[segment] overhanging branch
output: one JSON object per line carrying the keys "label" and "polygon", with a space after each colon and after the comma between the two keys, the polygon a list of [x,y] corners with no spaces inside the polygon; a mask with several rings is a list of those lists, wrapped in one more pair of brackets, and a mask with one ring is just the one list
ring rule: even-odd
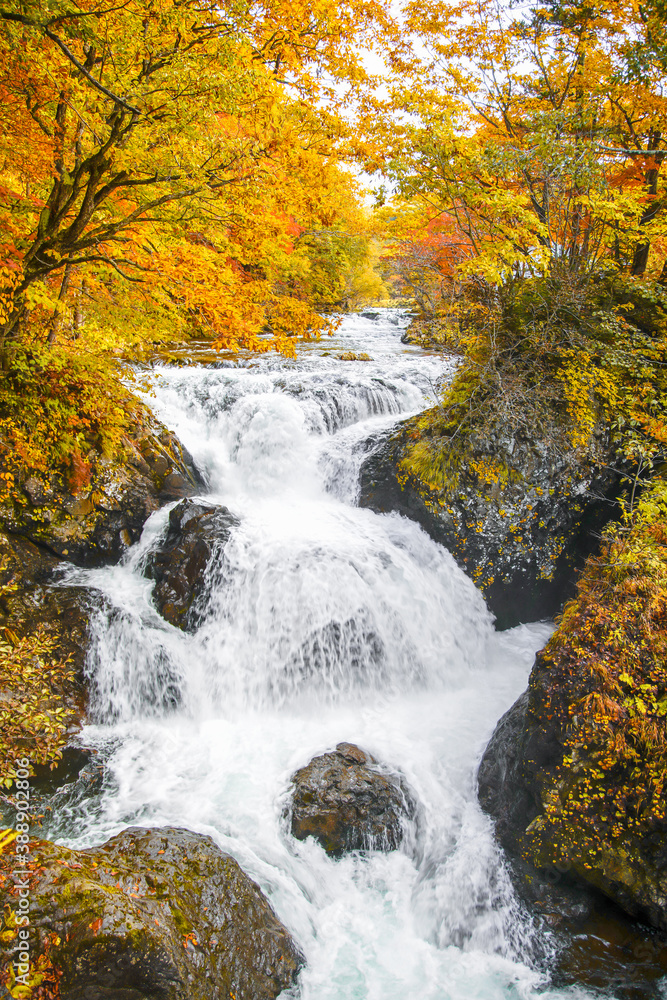
{"label": "overhanging branch", "polygon": [[123,99],[105,86],[90,73],[59,36],[52,31],[47,24],[43,24],[26,16],[9,11],[0,9],[0,19],[7,21],[19,23],[42,30],[61,50],[70,62],[77,68],[93,87],[120,106],[134,114],[141,114],[140,110]]}
{"label": "overhanging branch", "polygon": [[45,33],[62,51],[73,64],[95,88],[119,105],[134,114],[141,114],[140,110],[127,102],[107,88],[91,74],[62,40],[46,26],[43,29]]}

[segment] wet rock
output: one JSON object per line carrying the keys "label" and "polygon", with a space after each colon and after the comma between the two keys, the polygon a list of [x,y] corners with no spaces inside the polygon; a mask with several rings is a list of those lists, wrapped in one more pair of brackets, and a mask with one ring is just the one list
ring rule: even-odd
{"label": "wet rock", "polygon": [[166,620],[184,630],[195,628],[200,618],[198,604],[205,590],[206,568],[214,554],[220,552],[228,540],[233,529],[240,521],[226,507],[204,504],[190,500],[185,500],[171,510],[167,535],[162,543],[149,555],[145,570],[147,576],[156,581],[153,596],[156,606]]}
{"label": "wet rock", "polygon": [[65,785],[77,780],[84,768],[89,767],[96,756],[96,752],[81,746],[69,746],[64,749],[62,756],[55,768],[45,765],[37,765],[34,769],[35,774],[31,778],[31,791],[41,795],[51,795]]}
{"label": "wet rock", "polygon": [[552,985],[558,989],[582,986],[594,996],[613,997],[617,1000],[656,1000],[662,993],[660,982],[667,974],[667,937],[631,919],[603,897],[596,897],[594,909],[583,922],[565,924],[556,934],[559,949],[552,975]]}
{"label": "wet rock", "polygon": [[91,588],[51,585],[34,587],[31,593],[23,593],[10,603],[10,615],[7,622],[16,623],[13,628],[22,635],[32,633],[40,629],[55,640],[54,652],[59,657],[68,659],[76,672],[77,681],[83,684],[89,641],[89,628],[91,615],[102,599],[101,593]]}
{"label": "wet rock", "polygon": [[[478,770],[478,797],[482,808],[495,819],[498,838],[515,854],[517,849],[517,831],[524,831],[540,810],[535,800],[534,791],[524,783],[523,766],[526,738],[526,716],[529,695],[526,690],[499,721],[487,746]],[[543,743],[545,754],[549,754],[550,733],[546,728],[543,732]]]}
{"label": "wet rock", "polygon": [[[482,757],[478,773],[479,804],[494,818],[496,834],[510,860],[517,890],[554,925],[582,923],[590,918],[602,893],[628,914],[667,932],[667,825],[659,802],[654,806],[641,790],[652,780],[652,767],[657,767],[661,787],[665,763],[654,761],[640,743],[623,757],[626,740],[625,724],[632,726],[632,715],[595,688],[607,680],[590,667],[591,659],[581,653],[581,667],[569,657],[567,624],[576,621],[576,642],[582,635],[609,656],[604,635],[586,632],[581,620],[574,619],[575,602],[571,602],[558,631],[536,658],[527,691],[499,722]],[[659,707],[652,721],[649,708],[642,702],[644,726],[663,725]],[[610,705],[615,714],[606,719],[583,705],[587,703]],[[605,594],[604,615],[613,620],[614,597],[611,587]],[[617,629],[610,628],[612,645],[618,650]],[[647,664],[636,656],[637,672]],[[638,806],[633,800],[635,789],[639,789]],[[623,812],[618,803],[619,794],[626,808]],[[605,656],[610,671],[615,667]]]}
{"label": "wet rock", "polygon": [[499,721],[480,762],[477,778],[480,806],[494,818],[496,835],[509,857],[514,884],[522,898],[544,916],[553,927],[566,920],[572,923],[584,922],[594,911],[596,894],[573,877],[567,865],[551,866],[541,872],[523,858],[524,832],[542,809],[538,790],[527,776],[525,763],[528,744],[532,741],[534,751],[545,763],[557,755],[557,747],[554,734],[547,725],[537,732],[529,731],[526,722],[530,694],[526,691]]}
{"label": "wet rock", "polygon": [[594,886],[583,881],[568,861],[535,866],[527,849],[525,832],[542,809],[535,772],[530,761],[538,761],[547,768],[560,759],[556,735],[545,719],[540,727],[530,723],[529,692],[525,692],[499,722],[482,758],[478,773],[478,794],[481,807],[494,818],[496,834],[506,852],[506,858],[515,889],[534,914],[545,921],[557,946],[557,956],[552,970],[553,984],[556,988],[582,987],[623,1000],[652,1000],[657,996],[655,982],[667,974],[667,937],[634,920]]}
{"label": "wet rock", "polygon": [[[405,461],[415,439],[424,433],[418,418],[410,418],[384,439],[360,469],[360,505],[381,512],[396,511],[418,522],[430,536],[450,550],[460,566],[481,589],[500,628],[554,616],[574,591],[575,579],[587,556],[597,549],[600,531],[617,514],[621,477],[614,469],[612,449],[602,435],[593,449],[595,460],[584,461],[571,447],[551,448],[534,439],[495,439],[474,445],[472,456],[449,486],[445,475],[433,473],[440,486],[430,485],[410,473]],[[451,444],[444,439],[428,444],[437,460],[439,451],[444,463]],[[480,473],[479,468],[487,468],[502,469],[502,475]]]}
{"label": "wet rock", "polygon": [[[209,837],[171,828],[152,830],[129,828],[100,847],[76,852],[44,841],[31,844],[31,856],[38,864],[31,887],[31,941],[34,957],[49,948],[50,961],[59,979],[59,996],[64,1000],[136,1000],[150,996],[166,1000],[217,1000],[222,997],[234,997],[238,1000],[270,1000],[292,985],[303,960],[296,946],[258,887],[229,855],[223,854]],[[6,892],[4,901],[16,904],[16,900]]]}
{"label": "wet rock", "polygon": [[[73,586],[61,586],[53,581],[62,562],[46,550],[25,539],[0,532],[0,634],[13,644],[24,637],[39,633],[51,642],[52,654],[59,660],[68,662],[73,671],[64,673],[52,692],[68,715],[74,719],[69,732],[73,733],[84,721],[87,705],[87,687],[85,679],[85,668],[90,641],[89,633],[90,617],[103,598],[96,589]],[[16,697],[16,691],[4,690],[4,696]]]}
{"label": "wet rock", "polygon": [[27,539],[8,532],[0,532],[0,614],[6,614],[7,603],[19,590],[49,581],[52,577],[54,570],[62,564],[61,560],[47,549],[38,546]]}
{"label": "wet rock", "polygon": [[[78,832],[76,816],[80,816],[82,810],[89,811],[94,802],[101,796],[105,781],[109,776],[102,756],[97,750],[77,744],[65,747],[61,758],[53,769],[48,765],[34,765],[34,774],[30,779],[30,795],[31,813],[37,820],[42,836],[49,836],[48,832],[54,819],[58,829],[58,837],[76,836]],[[13,790],[0,795],[0,820],[5,828],[14,827],[16,823],[16,799]]]}
{"label": "wet rock", "polygon": [[521,880],[531,891],[550,875],[559,889],[572,883],[603,894],[630,915],[667,933],[667,818],[665,808],[665,644],[667,636],[664,595],[667,578],[667,533],[660,499],[667,493],[664,480],[657,477],[644,495],[630,524],[607,531],[600,557],[588,559],[574,599],[566,607],[555,632],[536,657],[527,692],[500,722],[483,756],[479,771],[479,800],[495,819],[497,836],[514,862]]}
{"label": "wet rock", "polygon": [[337,355],[338,360],[345,361],[369,361],[373,360],[370,355],[365,352],[358,353],[350,351]]}
{"label": "wet rock", "polygon": [[370,849],[379,850],[393,850],[399,847],[404,837],[406,822],[414,817],[416,809],[413,797],[402,778],[384,768],[369,754],[353,744],[340,743],[333,752],[316,757],[305,767],[296,772],[292,778],[294,788],[291,805],[291,833],[301,841],[312,835],[330,855],[339,855],[347,851]]}
{"label": "wet rock", "polygon": [[[83,720],[87,701],[84,671],[88,651],[90,614],[102,597],[92,589],[57,585],[58,571],[71,562],[87,567],[117,561],[130,544],[138,540],[147,517],[166,502],[195,492],[200,482],[191,460],[173,435],[148,415],[138,421],[131,439],[127,439],[125,459],[114,462],[92,451],[70,478],[66,472],[27,476],[22,491],[0,505],[0,628],[10,643],[39,631],[53,641],[53,655],[60,660],[67,660],[76,669],[74,682],[69,674],[63,675],[60,689],[51,692],[69,716]],[[4,691],[5,695],[16,697],[16,692]]]}
{"label": "wet rock", "polygon": [[116,562],[131,544],[137,541],[148,517],[167,502],[195,494],[203,485],[191,458],[173,434],[150,416],[142,423],[138,423],[131,440],[126,441],[128,456],[121,463],[91,452],[87,459],[89,472],[85,481],[74,485],[62,474],[29,477],[23,485],[23,495],[0,509],[0,522],[8,533],[26,539],[55,556],[82,566],[98,566]]}
{"label": "wet rock", "polygon": [[[88,705],[88,688],[85,669],[91,640],[90,619],[103,601],[103,595],[93,588],[58,585],[58,570],[65,564],[51,553],[26,539],[0,532],[0,636],[13,645],[30,636],[38,636],[47,642],[50,657],[67,667],[41,678],[40,686],[31,697],[49,716],[51,723],[29,719],[25,734],[37,740],[45,737],[49,726],[59,721],[50,713],[57,708],[68,720],[62,730],[62,740],[71,739],[86,721]],[[59,764],[53,769],[36,765],[32,788],[35,814],[45,814],[49,808],[46,799],[74,780],[75,772],[91,764],[92,753],[76,747],[67,747]],[[18,686],[12,674],[6,674],[0,689],[0,698],[24,704],[27,696],[25,688]],[[14,812],[11,794],[0,796],[0,818],[4,825],[12,825]],[[91,780],[96,777],[96,770],[91,766]]]}

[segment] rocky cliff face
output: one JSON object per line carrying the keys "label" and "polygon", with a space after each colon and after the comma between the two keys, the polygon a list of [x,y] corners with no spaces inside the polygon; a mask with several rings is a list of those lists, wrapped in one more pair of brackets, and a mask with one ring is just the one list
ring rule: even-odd
{"label": "rocky cliff face", "polygon": [[471,435],[463,455],[453,439],[430,432],[436,421],[430,412],[403,422],[397,430],[383,440],[361,469],[360,504],[377,511],[396,511],[419,522],[430,535],[452,552],[460,566],[482,590],[500,628],[553,616],[574,589],[574,580],[587,555],[596,547],[600,530],[618,509],[614,502],[620,488],[620,476],[613,468],[613,451],[601,434],[585,461],[565,440],[546,446],[535,437],[477,439]]}
{"label": "rocky cliff face", "polygon": [[88,615],[96,600],[96,592],[78,587],[53,585],[57,570],[64,563],[49,551],[24,538],[0,532],[0,627],[7,627],[23,636],[41,628],[55,640],[54,653],[69,660],[82,680],[87,642]]}
{"label": "rocky cliff face", "polygon": [[[536,702],[533,691],[548,682],[543,658],[538,657],[531,679],[531,687],[500,720],[485,751],[478,772],[478,793],[481,807],[494,818],[497,837],[511,859],[518,891],[554,924],[585,921],[597,907],[593,890],[599,890],[630,915],[667,931],[667,824],[644,816],[640,824],[633,823],[631,815],[608,815],[614,799],[608,783],[632,780],[632,771],[619,766],[617,774],[610,778],[597,768],[600,754],[583,752],[575,762],[568,758],[568,737]],[[565,828],[555,811],[582,815],[582,823]],[[594,780],[589,791],[583,788],[592,770]],[[592,801],[594,811],[584,821]],[[609,740],[609,752],[613,752],[613,741]]]}
{"label": "rocky cliff face", "polygon": [[[221,852],[210,838],[172,827],[154,830],[129,828],[100,847],[77,852],[42,841],[32,842],[28,876],[31,886],[31,928],[28,979],[43,975],[41,983],[52,986],[62,1000],[139,1000],[143,997],[159,997],[163,1000],[213,1000],[223,996],[241,1000],[271,1000],[293,984],[303,960],[299,950],[262,893],[231,857]],[[9,914],[20,912],[20,898],[6,865],[1,873],[5,921],[2,937],[5,967],[19,938]]]}
{"label": "rocky cliff face", "polygon": [[628,913],[667,931],[667,809],[664,790],[667,769],[667,491],[664,482],[645,495],[629,522],[606,539],[601,557],[589,560],[579,584],[577,598],[567,605],[556,632],[536,659],[527,692],[498,724],[479,767],[479,796],[483,807],[494,817],[499,840],[519,866],[524,885],[535,886],[546,873],[558,872],[560,882],[588,886],[605,894]]}
{"label": "rocky cliff face", "polygon": [[92,463],[90,481],[75,494],[63,474],[25,481],[22,496],[0,509],[0,627],[8,627],[22,635],[42,627],[57,640],[56,652],[72,661],[81,677],[86,654],[88,617],[97,598],[93,591],[55,585],[58,571],[69,563],[86,567],[116,562],[131,544],[137,541],[149,515],[169,501],[192,495],[202,483],[192,461],[172,433],[152,419],[146,424],[139,425],[130,446],[130,458],[124,463],[105,462],[100,456]]}
{"label": "rocky cliff face", "polygon": [[[116,562],[133,542],[137,541],[148,516],[168,501],[191,495],[202,485],[190,459],[173,435],[148,415],[136,427],[124,461],[109,462],[100,455],[89,456],[87,476],[73,483],[64,472],[26,479],[21,493],[0,507],[0,637],[17,650],[33,637],[48,646],[48,656],[68,668],[50,673],[49,698],[57,700],[67,716],[70,736],[84,717],[88,703],[84,677],[90,615],[102,597],[93,589],[59,584],[59,571],[72,563],[86,567]],[[17,696],[11,674],[2,680],[0,696],[7,703]],[[24,735],[29,747],[48,732],[42,728],[31,734],[29,725]]]}

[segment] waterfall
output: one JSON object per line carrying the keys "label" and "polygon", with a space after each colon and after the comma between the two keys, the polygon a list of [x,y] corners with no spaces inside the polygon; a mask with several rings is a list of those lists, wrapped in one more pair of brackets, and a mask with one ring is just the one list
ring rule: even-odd
{"label": "waterfall", "polygon": [[[304,345],[296,361],[269,356],[222,364],[156,368],[148,403],[189,449],[207,479],[206,503],[226,505],[239,522],[207,568],[199,626],[188,634],[167,623],[155,608],[145,561],[167,532],[169,508],[155,513],[122,565],[95,570],[72,570],[69,580],[97,587],[105,597],[94,619],[89,671],[92,719],[82,738],[99,749],[107,775],[97,795],[64,803],[51,822],[50,835],[76,848],[99,843],[128,825],[181,825],[212,836],[261,886],[307,956],[300,984],[303,1000],[458,1000],[575,995],[570,991],[547,990],[544,968],[552,946],[515,898],[488,820],[476,804],[473,770],[496,721],[525,687],[535,652],[550,632],[540,623],[497,634],[481,596],[447,552],[410,520],[360,509],[355,504],[359,466],[374,442],[400,419],[433,403],[435,384],[454,373],[454,362],[400,343],[406,320],[398,310],[380,310],[378,319],[347,316],[334,339]],[[332,859],[313,841],[295,842],[283,819],[291,774],[315,755],[344,740],[358,744],[405,777],[419,802],[412,835],[402,850]],[[340,361],[336,354],[365,351],[372,361]]]}

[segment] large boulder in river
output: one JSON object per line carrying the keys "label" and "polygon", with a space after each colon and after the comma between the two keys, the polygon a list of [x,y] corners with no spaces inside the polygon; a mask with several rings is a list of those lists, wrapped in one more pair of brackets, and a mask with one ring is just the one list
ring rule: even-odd
{"label": "large boulder in river", "polygon": [[632,526],[608,532],[600,558],[590,558],[579,584],[577,598],[567,605],[554,635],[536,658],[527,692],[499,722],[484,754],[478,774],[480,803],[496,820],[496,832],[505,849],[517,862],[523,883],[530,886],[555,873],[557,883],[585,885],[605,894],[631,915],[667,931],[667,672],[667,485],[661,483],[637,504]]}
{"label": "large boulder in river", "polygon": [[301,841],[312,835],[328,853],[337,856],[346,851],[361,850],[393,850],[399,847],[404,837],[407,823],[415,814],[414,799],[402,778],[380,766],[372,756],[353,744],[339,743],[335,751],[316,757],[292,776],[293,792],[291,804],[291,833]]}
{"label": "large boulder in river", "polygon": [[[141,1000],[150,996],[166,1000],[211,1000],[234,997],[238,1000],[272,1000],[293,983],[303,960],[295,944],[258,887],[229,855],[223,854],[209,837],[171,828],[152,830],[129,828],[100,847],[75,852],[44,841],[31,843],[30,950],[33,964],[41,954],[45,973],[58,983],[60,1000]],[[3,868],[5,901],[16,912],[21,912],[19,889],[13,886],[12,855]],[[3,938],[6,961],[15,943],[10,928]]]}
{"label": "large boulder in river", "polygon": [[153,593],[155,603],[162,616],[172,624],[185,630],[195,627],[198,621],[198,601],[205,592],[206,569],[214,554],[222,550],[235,526],[239,524],[238,518],[225,507],[184,500],[170,511],[168,530],[165,538],[149,555],[145,570],[147,576],[156,581]]}
{"label": "large boulder in river", "polygon": [[487,437],[470,433],[464,443],[439,427],[441,416],[435,409],[402,422],[396,430],[385,437],[360,469],[360,505],[381,512],[396,511],[420,523],[426,532],[450,550],[460,566],[481,589],[501,629],[520,623],[553,616],[573,591],[576,572],[596,546],[600,530],[619,509],[614,502],[620,488],[611,446],[603,431],[593,437],[585,457],[569,443],[564,432],[543,443],[536,434],[523,433],[510,437],[499,432]]}
{"label": "large boulder in river", "polygon": [[62,471],[29,476],[23,483],[21,490],[0,507],[0,524],[9,534],[27,539],[53,555],[81,566],[97,566],[116,562],[131,544],[137,541],[148,517],[167,502],[193,495],[201,490],[203,484],[190,456],[173,434],[148,413],[138,419],[131,437],[125,440],[123,456],[110,458],[93,451],[69,475]]}

